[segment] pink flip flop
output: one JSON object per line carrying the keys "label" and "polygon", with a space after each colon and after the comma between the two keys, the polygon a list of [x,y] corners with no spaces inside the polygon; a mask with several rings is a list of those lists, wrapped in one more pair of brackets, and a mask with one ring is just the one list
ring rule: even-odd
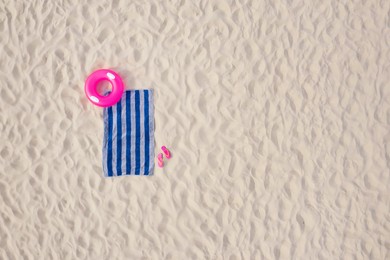
{"label": "pink flip flop", "polygon": [[164,166],[163,159],[163,154],[161,153],[159,153],[157,157],[158,162],[158,166],[162,168]]}
{"label": "pink flip flop", "polygon": [[161,147],[161,148],[165,155],[167,159],[171,158],[171,155],[169,150],[164,146]]}

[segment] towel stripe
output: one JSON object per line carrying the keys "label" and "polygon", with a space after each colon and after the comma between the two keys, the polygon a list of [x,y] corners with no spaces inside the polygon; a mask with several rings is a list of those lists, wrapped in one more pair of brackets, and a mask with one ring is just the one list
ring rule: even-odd
{"label": "towel stripe", "polygon": [[131,167],[130,174],[133,175],[135,174],[135,157],[136,159],[135,149],[136,145],[135,144],[135,120],[136,122],[135,115],[135,92],[130,92],[131,114],[131,120],[130,118],[131,124],[131,131],[132,129],[130,140],[131,138],[131,149],[132,147],[131,154]]}
{"label": "towel stripe", "polygon": [[126,104],[126,96],[124,92],[123,94],[120,102],[122,103],[121,106],[122,107],[121,118],[122,126],[121,124],[122,133],[121,131],[122,137],[122,143],[121,156],[122,154],[121,161],[121,175],[126,175],[126,165],[127,161],[126,157],[127,147],[127,140],[126,117],[126,109],[127,111]]}
{"label": "towel stripe", "polygon": [[149,103],[149,129],[148,133],[150,133],[149,136],[149,161],[149,174],[150,176],[153,172],[154,164],[154,119],[154,111],[153,106],[154,102],[153,98],[153,91],[148,91]]}
{"label": "towel stripe", "polygon": [[117,117],[117,152],[116,156],[117,156],[116,166],[117,176],[123,175],[122,174],[121,165],[122,165],[121,161],[122,157],[122,130],[121,115],[122,109],[121,102],[118,102],[117,105],[117,109],[116,113]]}
{"label": "towel stripe", "polygon": [[140,173],[140,160],[141,152],[140,141],[141,136],[140,111],[140,95],[139,91],[136,91],[135,94],[135,109],[136,129],[136,134],[135,139],[136,145],[135,150],[136,154],[136,158],[135,175],[139,175]]}
{"label": "towel stripe", "polygon": [[107,160],[107,175],[109,176],[113,176],[112,165],[112,141],[113,123],[113,118],[112,107],[109,107],[108,110],[108,135]]}
{"label": "towel stripe", "polygon": [[107,109],[103,109],[103,119],[104,127],[103,144],[103,156],[102,165],[104,176],[108,177],[107,176],[107,150],[108,132],[108,123],[106,122],[108,118],[107,113]]}
{"label": "towel stripe", "polygon": [[149,173],[149,148],[150,144],[149,131],[149,98],[148,91],[146,90],[144,90],[144,122],[145,142],[145,158],[144,175],[148,175]]}
{"label": "towel stripe", "polygon": [[140,175],[144,175],[144,171],[145,161],[144,151],[145,145],[145,138],[144,119],[144,113],[143,115],[144,109],[144,94],[142,90],[139,91],[140,105],[140,127],[141,131],[140,138],[140,166],[139,173]]}
{"label": "towel stripe", "polygon": [[131,158],[130,152],[131,150],[131,123],[130,119],[131,113],[130,93],[128,90],[126,93],[126,145],[126,174],[130,174]]}

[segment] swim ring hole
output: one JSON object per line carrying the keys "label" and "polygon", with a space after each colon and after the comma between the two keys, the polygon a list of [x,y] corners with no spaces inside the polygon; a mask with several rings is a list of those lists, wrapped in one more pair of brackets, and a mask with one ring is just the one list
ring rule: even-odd
{"label": "swim ring hole", "polygon": [[108,80],[102,79],[97,84],[96,89],[97,93],[101,96],[105,96],[106,93],[111,92],[112,92],[112,86],[110,82]]}

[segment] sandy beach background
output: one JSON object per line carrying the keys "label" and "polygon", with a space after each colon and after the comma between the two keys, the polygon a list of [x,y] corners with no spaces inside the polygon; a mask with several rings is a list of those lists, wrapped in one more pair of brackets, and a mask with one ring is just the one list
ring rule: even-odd
{"label": "sandy beach background", "polygon": [[[74,1],[3,1],[0,8],[0,259],[363,259],[390,259],[390,1],[307,1],[301,0],[277,1],[175,1]],[[107,179],[103,177],[101,152],[103,131],[102,110],[87,101],[82,87],[88,74],[99,67],[116,69],[125,80],[128,89],[154,88],[155,92],[155,139],[157,147],[165,145],[171,149],[173,156],[163,169],[156,168],[153,177],[128,177]]]}

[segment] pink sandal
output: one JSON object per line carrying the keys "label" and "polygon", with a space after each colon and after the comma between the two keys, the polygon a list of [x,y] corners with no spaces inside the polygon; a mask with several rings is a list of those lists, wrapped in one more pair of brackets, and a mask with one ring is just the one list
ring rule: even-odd
{"label": "pink sandal", "polygon": [[162,168],[164,166],[163,159],[163,154],[161,153],[159,153],[157,157],[158,162],[158,166]]}
{"label": "pink sandal", "polygon": [[165,155],[168,160],[171,156],[170,151],[164,146],[161,147],[161,148]]}

